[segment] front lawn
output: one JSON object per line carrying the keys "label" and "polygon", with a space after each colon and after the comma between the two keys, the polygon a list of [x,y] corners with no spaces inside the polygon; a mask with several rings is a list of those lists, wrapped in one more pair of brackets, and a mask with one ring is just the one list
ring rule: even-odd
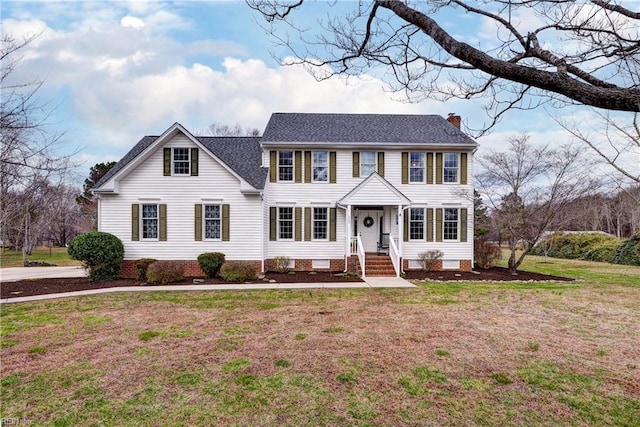
{"label": "front lawn", "polygon": [[523,268],[547,273],[579,277],[577,282],[463,283],[421,283],[418,289],[368,289],[217,292],[162,292],[114,294],[30,303],[2,305],[1,382],[2,417],[42,425],[388,425],[636,425],[640,413],[640,268],[560,260],[544,263],[544,258],[530,257]]}
{"label": "front lawn", "polygon": [[[69,257],[66,247],[55,247],[51,248],[45,247],[39,247],[34,249],[31,255],[27,255],[26,259],[30,261],[40,261],[59,266],[65,266],[82,265],[79,261],[74,260]],[[0,261],[0,267],[4,268],[15,267],[23,267],[23,257],[21,251],[13,251],[5,249],[1,252]]]}

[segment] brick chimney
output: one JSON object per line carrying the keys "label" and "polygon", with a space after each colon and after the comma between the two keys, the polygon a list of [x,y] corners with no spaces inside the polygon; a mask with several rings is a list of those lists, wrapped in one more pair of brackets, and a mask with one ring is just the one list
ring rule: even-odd
{"label": "brick chimney", "polygon": [[447,118],[446,120],[459,129],[461,128],[461,116],[457,115],[454,113],[449,113]]}

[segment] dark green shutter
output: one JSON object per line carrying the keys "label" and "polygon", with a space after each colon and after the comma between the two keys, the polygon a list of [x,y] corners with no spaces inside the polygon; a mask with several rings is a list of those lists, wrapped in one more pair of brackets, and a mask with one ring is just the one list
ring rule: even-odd
{"label": "dark green shutter", "polygon": [[460,241],[462,242],[466,242],[467,240],[467,217],[468,213],[467,208],[461,208],[460,211]]}
{"label": "dark green shutter", "polygon": [[426,218],[427,222],[427,235],[426,237],[428,242],[433,242],[433,208],[427,208],[427,214]]}
{"label": "dark green shutter", "polygon": [[270,207],[269,210],[270,213],[269,218],[270,229],[269,237],[269,241],[273,241],[277,240],[277,208],[275,207]]}
{"label": "dark green shutter", "polygon": [[403,241],[409,241],[409,223],[410,209],[412,208],[409,208],[404,211],[403,216]]}
{"label": "dark green shutter", "polygon": [[332,241],[336,241],[337,236],[336,235],[336,214],[337,216],[336,208],[330,208],[329,211],[329,240]]}
{"label": "dark green shutter", "polygon": [[443,238],[443,209],[441,208],[437,208],[436,211],[436,241],[438,242],[442,242]]}
{"label": "dark green shutter", "polygon": [[163,151],[163,160],[164,158],[163,165],[163,175],[166,176],[170,176],[171,174],[171,148],[164,148]]}
{"label": "dark green shutter", "polygon": [[270,177],[270,182],[277,182],[278,171],[277,168],[277,151],[271,150],[270,153],[270,171],[269,169]]}
{"label": "dark green shutter", "polygon": [[311,239],[311,208],[309,207],[305,207],[304,210],[304,240],[306,241],[310,241]]}
{"label": "dark green shutter", "polygon": [[139,204],[132,204],[132,241],[140,241],[139,232],[140,221],[139,216]]}
{"label": "dark green shutter", "polygon": [[427,165],[427,172],[426,183],[429,184],[433,184],[433,153],[427,153],[426,157]]}
{"label": "dark green shutter", "polygon": [[198,176],[199,156],[199,150],[196,146],[195,148],[191,148],[191,176]]}
{"label": "dark green shutter", "polygon": [[159,204],[159,241],[167,241],[167,204]]}
{"label": "dark green shutter", "polygon": [[360,176],[360,153],[358,152],[353,152],[352,155],[352,164],[353,162],[352,171],[352,177],[356,178]]}
{"label": "dark green shutter", "polygon": [[295,151],[294,160],[295,158],[294,165],[295,183],[301,183],[302,181],[302,152],[300,151]]}
{"label": "dark green shutter", "polygon": [[203,208],[202,204],[194,204],[194,237],[195,241],[203,241],[202,231],[203,223],[202,218],[202,214]]}
{"label": "dark green shutter", "polygon": [[384,177],[385,172],[384,169],[384,152],[378,152],[377,155],[377,171],[380,176]]}
{"label": "dark green shutter", "polygon": [[336,183],[336,153],[335,151],[331,151],[330,153],[329,151],[329,183]]}
{"label": "dark green shutter", "polygon": [[443,153],[436,153],[436,184],[442,184],[443,180]]}
{"label": "dark green shutter", "polygon": [[402,178],[402,184],[408,184],[409,178],[409,153],[407,152],[402,152],[401,156],[402,156],[401,166],[402,168],[401,174]]}
{"label": "dark green shutter", "polygon": [[309,151],[305,151],[304,154],[304,179],[305,183],[310,183],[311,181],[311,152]]}
{"label": "dark green shutter", "polygon": [[302,239],[302,208],[300,207],[295,207],[294,211],[295,213],[294,222],[295,220],[295,241],[301,241]]}
{"label": "dark green shutter", "polygon": [[230,241],[230,204],[222,204],[222,241]]}
{"label": "dark green shutter", "polygon": [[467,184],[467,153],[461,153],[460,156],[460,184],[465,185]]}

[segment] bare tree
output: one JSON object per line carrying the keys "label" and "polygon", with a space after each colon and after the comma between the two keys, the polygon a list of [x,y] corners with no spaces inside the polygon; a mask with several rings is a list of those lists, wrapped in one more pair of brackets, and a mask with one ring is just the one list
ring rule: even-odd
{"label": "bare tree", "polygon": [[559,120],[555,120],[576,139],[590,147],[605,164],[613,168],[620,176],[636,183],[640,183],[640,118],[638,113],[633,113],[630,117],[614,115],[609,112],[600,112],[594,109],[595,121],[586,122],[582,119],[579,123],[576,118]]}
{"label": "bare tree", "polygon": [[[263,15],[268,24],[267,28],[279,43],[289,48],[298,61],[313,69],[316,78],[323,79],[336,74],[357,75],[382,65],[393,90],[404,91],[408,99],[439,97],[443,99],[485,97],[492,121],[485,129],[491,128],[506,111],[514,108],[529,109],[549,101],[593,106],[607,110],[640,112],[640,14],[614,0],[506,0],[469,2],[460,0],[440,1],[433,0],[415,1],[379,0],[355,3],[351,12],[343,16],[329,16],[318,24],[319,36],[307,40],[308,29],[296,26],[295,11],[305,6],[302,0],[248,0],[249,5]],[[459,31],[452,16],[476,18],[489,23],[495,28],[495,41],[481,47],[476,35]],[[531,21],[538,25],[531,29]]]}
{"label": "bare tree", "polygon": [[[563,146],[557,149],[552,149],[547,146],[535,146],[526,134],[508,139],[508,150],[504,152],[489,151],[476,159],[485,170],[476,175],[477,189],[485,198],[491,207],[499,230],[507,242],[510,250],[508,266],[513,274],[517,274],[517,270],[531,249],[540,239],[546,231],[559,227],[560,218],[558,213],[575,198],[582,195],[589,187],[579,149],[573,146]],[[522,253],[517,257],[517,251],[521,247]]]}
{"label": "bare tree", "polygon": [[209,127],[209,132],[211,136],[249,136],[258,137],[261,133],[259,129],[247,127],[245,130],[240,123],[236,123],[233,127],[227,124],[218,123],[214,122]]}
{"label": "bare tree", "polygon": [[[1,208],[0,225],[2,232],[1,240],[12,240],[7,234],[14,224],[23,222],[28,229],[33,214],[32,209],[42,205],[31,196],[36,194],[33,190],[54,177],[60,177],[72,166],[70,161],[73,154],[59,156],[55,152],[56,144],[60,141],[61,135],[49,132],[51,106],[38,97],[38,91],[42,85],[42,81],[24,82],[16,81],[16,71],[21,60],[20,51],[38,36],[31,36],[19,41],[8,35],[3,35],[0,41],[0,81],[1,91],[0,114],[0,204]],[[28,243],[28,237],[23,240]]]}

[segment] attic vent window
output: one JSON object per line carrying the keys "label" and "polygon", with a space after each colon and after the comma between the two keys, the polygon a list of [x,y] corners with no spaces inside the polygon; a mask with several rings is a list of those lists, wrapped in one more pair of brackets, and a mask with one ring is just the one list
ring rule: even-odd
{"label": "attic vent window", "polygon": [[190,175],[190,152],[189,148],[173,148],[173,166],[174,174],[179,175]]}

